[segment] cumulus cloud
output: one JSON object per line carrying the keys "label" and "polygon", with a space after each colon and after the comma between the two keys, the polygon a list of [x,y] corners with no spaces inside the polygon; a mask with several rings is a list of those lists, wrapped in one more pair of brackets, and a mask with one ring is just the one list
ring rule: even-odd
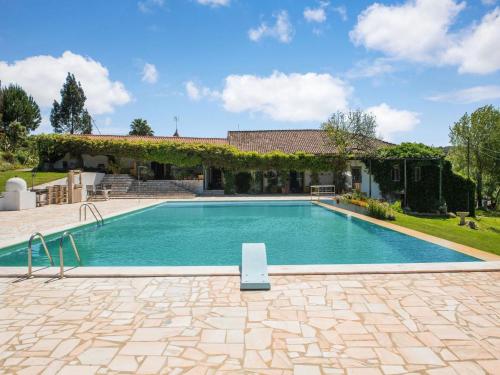
{"label": "cumulus cloud", "polygon": [[417,61],[432,61],[437,51],[447,46],[448,40],[447,35],[448,29],[459,12],[465,7],[465,3],[457,3],[452,0],[411,0],[402,5],[384,5],[376,3],[364,10],[358,17],[358,21],[355,27],[350,33],[351,40],[357,45],[362,45],[369,49],[379,50],[391,56]]}
{"label": "cumulus cloud", "polygon": [[435,95],[427,98],[429,100],[439,102],[446,102],[462,104],[467,104],[476,102],[487,101],[493,100],[500,99],[500,85],[487,85],[483,86],[477,86],[455,91],[448,92]]}
{"label": "cumulus cloud", "polygon": [[293,28],[291,23],[289,19],[288,12],[283,10],[275,14],[274,17],[276,20],[275,24],[271,26],[264,22],[261,23],[258,27],[250,29],[248,32],[248,36],[250,40],[256,42],[265,37],[269,37],[274,38],[283,43],[287,43],[291,42],[293,35]]}
{"label": "cumulus cloud", "polygon": [[377,131],[382,138],[386,140],[391,140],[394,134],[395,133],[411,131],[416,126],[420,123],[419,115],[418,113],[405,110],[399,110],[391,107],[385,103],[379,105],[370,107],[366,109],[366,112],[371,113],[376,116],[377,126],[378,124]]}
{"label": "cumulus cloud", "polygon": [[189,98],[194,101],[198,101],[204,98],[212,99],[216,99],[220,97],[220,93],[218,91],[209,89],[208,87],[201,86],[192,81],[187,81],[185,85],[186,92]]}
{"label": "cumulus cloud", "polygon": [[197,0],[198,3],[204,5],[212,6],[213,7],[224,6],[228,6],[230,2],[230,0]]}
{"label": "cumulus cloud", "polygon": [[485,15],[479,24],[475,25],[461,35],[455,43],[448,49],[443,58],[443,62],[458,65],[460,73],[477,73],[481,74],[492,73],[500,68],[500,7],[498,7],[491,12]]}
{"label": "cumulus cloud", "polygon": [[323,23],[326,19],[326,13],[324,7],[314,8],[312,8],[306,7],[303,13],[304,18],[309,22]]}
{"label": "cumulus cloud", "polygon": [[221,94],[224,108],[231,112],[242,112],[261,113],[275,120],[292,122],[309,121],[324,121],[332,113],[338,110],[345,110],[348,106],[348,99],[352,91],[351,87],[343,81],[328,74],[307,73],[303,74],[296,73],[288,74],[275,71],[270,76],[264,77],[252,75],[231,75],[226,78],[224,88]]}
{"label": "cumulus cloud", "polygon": [[154,8],[159,8],[163,7],[164,4],[164,0],[142,0],[144,1],[140,1],[137,3],[139,11],[143,13],[148,13],[152,12]]}
{"label": "cumulus cloud", "polygon": [[357,45],[361,45],[369,49],[380,51],[389,56],[399,59],[436,65],[457,65],[460,73],[473,73],[484,74],[494,72],[500,68],[500,8],[496,8],[484,16],[481,22],[455,32],[450,32],[450,27],[455,23],[457,15],[465,8],[465,2],[459,2],[452,0],[409,0],[401,5],[385,5],[377,3],[370,6],[361,13],[354,28],[350,33],[351,40]]}
{"label": "cumulus cloud", "polygon": [[149,63],[145,63],[143,68],[142,75],[142,81],[145,82],[152,84],[156,83],[158,79],[159,74],[155,65]]}
{"label": "cumulus cloud", "polygon": [[113,112],[115,107],[129,103],[132,97],[121,82],[110,80],[108,69],[98,62],[90,58],[67,51],[59,57],[47,55],[32,56],[25,59],[16,61],[10,64],[5,61],[0,61],[0,76],[4,85],[12,83],[19,84],[33,97],[41,107],[49,108],[54,100],[60,100],[60,90],[66,78],[68,72],[73,73],[82,86],[87,97],[86,106],[93,115]]}

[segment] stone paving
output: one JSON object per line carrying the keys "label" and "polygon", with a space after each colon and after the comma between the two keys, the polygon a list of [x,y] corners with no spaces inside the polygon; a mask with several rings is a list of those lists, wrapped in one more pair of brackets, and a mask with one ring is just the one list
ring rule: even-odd
{"label": "stone paving", "polygon": [[11,278],[0,278],[0,373],[19,374],[112,374],[117,373],[162,374],[347,374],[351,375],[421,373],[436,374],[500,374],[500,272],[470,272],[462,273],[359,275],[276,276],[271,278],[272,290],[267,292],[239,292],[239,277],[88,278],[55,280],[37,279],[17,281]]}

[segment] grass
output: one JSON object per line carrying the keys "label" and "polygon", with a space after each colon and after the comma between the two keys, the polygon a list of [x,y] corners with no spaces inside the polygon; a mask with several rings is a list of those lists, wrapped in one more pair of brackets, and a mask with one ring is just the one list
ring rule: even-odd
{"label": "grass", "polygon": [[[31,188],[32,180],[31,171],[23,171],[9,170],[11,171],[0,172],[0,193],[5,190],[5,184],[7,180],[13,177],[19,177],[24,179],[27,183],[29,188]],[[63,172],[37,172],[34,183],[35,183],[35,186],[41,184],[62,178],[66,177],[67,173]]]}
{"label": "grass", "polygon": [[449,218],[435,217],[431,218],[417,217],[400,213],[396,213],[396,219],[395,224],[448,240],[499,255],[500,255],[500,217],[479,211],[478,210],[476,219],[471,218],[467,218],[467,221],[472,220],[476,221],[478,225],[478,230],[473,230],[466,226],[458,226],[459,218]]}

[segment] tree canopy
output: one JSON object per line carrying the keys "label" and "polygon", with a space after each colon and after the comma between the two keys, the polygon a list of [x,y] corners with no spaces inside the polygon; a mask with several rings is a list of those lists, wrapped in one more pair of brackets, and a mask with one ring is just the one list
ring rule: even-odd
{"label": "tree canopy", "polygon": [[487,105],[476,110],[470,115],[466,113],[450,128],[450,142],[452,146],[449,157],[453,163],[454,169],[463,174],[468,176],[476,182],[476,196],[479,207],[482,207],[483,195],[486,194],[492,198],[496,204],[500,190],[500,110],[491,105]]}
{"label": "tree canopy", "polygon": [[92,120],[90,115],[85,106],[86,97],[82,87],[73,74],[68,73],[66,80],[60,92],[61,96],[61,102],[54,101],[50,119],[55,133],[86,134],[90,134],[92,130]]}
{"label": "tree canopy", "polygon": [[144,136],[153,136],[154,132],[146,120],[139,118],[135,118],[132,122],[130,126],[130,130],[129,135]]}
{"label": "tree canopy", "polygon": [[41,119],[40,111],[39,107],[32,97],[27,94],[19,85],[10,85],[4,88],[0,87],[0,133],[2,133],[2,148],[6,150],[12,150],[24,140],[29,133],[34,130],[40,125]]}

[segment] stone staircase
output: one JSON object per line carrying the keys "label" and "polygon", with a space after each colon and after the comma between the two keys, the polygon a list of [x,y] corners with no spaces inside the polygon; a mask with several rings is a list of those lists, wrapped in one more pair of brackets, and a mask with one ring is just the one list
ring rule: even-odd
{"label": "stone staircase", "polygon": [[174,181],[168,180],[156,180],[140,181],[129,175],[110,175],[106,174],[102,181],[102,184],[111,186],[110,198],[135,198],[139,197],[144,198],[191,198],[195,197],[195,193],[185,187],[181,186]]}

